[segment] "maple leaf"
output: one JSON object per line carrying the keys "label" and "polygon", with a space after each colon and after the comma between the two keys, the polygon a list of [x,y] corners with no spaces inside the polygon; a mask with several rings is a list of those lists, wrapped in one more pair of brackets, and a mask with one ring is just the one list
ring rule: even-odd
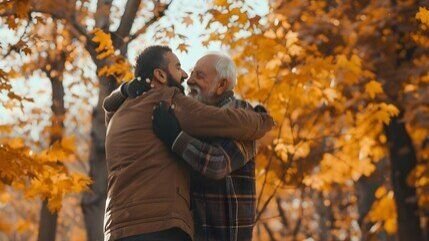
{"label": "maple leaf", "polygon": [[184,43],[182,43],[176,48],[182,52],[188,53],[188,51],[189,45]]}
{"label": "maple leaf", "polygon": [[371,81],[365,85],[365,92],[368,93],[371,98],[374,99],[377,94],[383,93],[382,84],[374,80],[373,80]]}
{"label": "maple leaf", "polygon": [[21,50],[23,51],[25,55],[31,55],[32,51],[30,48],[26,47],[25,47]]}
{"label": "maple leaf", "polygon": [[94,37],[92,39],[93,42],[98,43],[98,47],[96,48],[97,54],[98,52],[97,59],[103,59],[108,57],[114,54],[114,50],[113,45],[110,34],[105,33],[104,31],[98,28],[97,28],[92,32],[94,33]]}
{"label": "maple leaf", "polygon": [[21,138],[11,138],[13,139],[9,139],[8,138],[7,143],[10,147],[15,149],[19,149],[24,147],[24,140]]}
{"label": "maple leaf", "polygon": [[257,15],[249,19],[249,22],[251,26],[257,25],[259,22],[261,18],[261,16]]}
{"label": "maple leaf", "polygon": [[190,16],[187,16],[183,17],[182,23],[184,23],[186,27],[187,27],[193,24],[193,21],[191,17]]}
{"label": "maple leaf", "polygon": [[77,193],[87,190],[89,186],[92,182],[90,178],[88,176],[78,173],[74,173],[71,177],[71,183],[73,184],[71,187],[71,191]]}
{"label": "maple leaf", "polygon": [[224,7],[228,7],[229,5],[228,0],[214,0],[213,3],[215,6]]}
{"label": "maple leaf", "polygon": [[10,133],[12,130],[12,126],[8,125],[0,125],[0,133]]}
{"label": "maple leaf", "polygon": [[231,14],[229,11],[227,14],[223,14],[223,13],[215,9],[208,12],[211,13],[213,17],[214,18],[210,20],[207,26],[208,28],[212,22],[218,22],[222,24],[223,26],[227,26],[229,22],[231,15]]}
{"label": "maple leaf", "polygon": [[170,39],[174,38],[175,36],[175,31],[173,30],[168,30],[165,32],[165,36]]}
{"label": "maple leaf", "polygon": [[19,18],[26,18],[28,14],[28,12],[30,8],[30,0],[17,0],[16,3],[15,7],[16,9],[16,14],[18,17]]}
{"label": "maple leaf", "polygon": [[48,208],[51,213],[53,213],[57,212],[61,209],[62,205],[62,195],[54,195],[56,196],[51,196],[48,200]]}
{"label": "maple leaf", "polygon": [[18,24],[16,22],[15,17],[11,16],[9,16],[6,21],[7,21],[7,24],[10,29],[15,30],[17,28]]}
{"label": "maple leaf", "polygon": [[71,136],[69,137],[63,137],[61,140],[61,147],[64,149],[73,153],[76,151],[76,145],[75,136]]}
{"label": "maple leaf", "polygon": [[377,189],[376,194],[377,200],[373,204],[366,218],[375,223],[378,222],[383,222],[383,227],[387,233],[392,234],[396,233],[397,229],[397,217],[395,203],[393,196],[393,191],[387,191],[385,187],[382,186]]}

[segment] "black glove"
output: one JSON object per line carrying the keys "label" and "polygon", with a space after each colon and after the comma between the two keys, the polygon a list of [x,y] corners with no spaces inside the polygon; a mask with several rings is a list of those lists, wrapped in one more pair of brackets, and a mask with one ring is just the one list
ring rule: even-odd
{"label": "black glove", "polygon": [[131,81],[125,84],[123,88],[123,91],[121,90],[123,94],[130,98],[135,98],[140,95],[147,91],[151,88],[150,83],[147,83],[145,80],[136,78]]}
{"label": "black glove", "polygon": [[259,113],[267,113],[267,112],[264,106],[260,105],[258,105],[254,107],[254,111],[258,112]]}
{"label": "black glove", "polygon": [[175,140],[180,133],[181,129],[179,122],[175,116],[172,108],[168,107],[166,103],[161,102],[154,107],[153,114],[152,124],[153,126],[153,130],[157,137],[163,141],[167,146],[171,148]]}

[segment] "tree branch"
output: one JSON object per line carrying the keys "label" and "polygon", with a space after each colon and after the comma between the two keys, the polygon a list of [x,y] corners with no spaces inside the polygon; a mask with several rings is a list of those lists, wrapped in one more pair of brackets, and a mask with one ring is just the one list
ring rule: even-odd
{"label": "tree branch", "polygon": [[120,21],[120,24],[118,28],[115,33],[117,36],[123,39],[124,37],[129,35],[137,14],[137,12],[140,6],[141,2],[140,0],[128,0],[125,7],[125,10]]}
{"label": "tree branch", "polygon": [[[170,1],[170,2],[164,5],[162,10],[159,10],[159,12],[154,12],[154,16],[147,22],[145,23],[143,27],[138,30],[127,39],[126,43],[129,43],[142,34],[144,34],[151,25],[152,25],[165,15],[166,10],[168,9],[170,5],[173,1]],[[161,3],[157,3],[157,5],[155,5],[154,9],[156,9],[158,4],[160,4]]]}
{"label": "tree branch", "polygon": [[281,199],[282,198],[278,197],[276,198],[277,208],[277,209],[279,213],[280,218],[282,223],[285,228],[288,228],[289,224],[286,214],[281,205]]}
{"label": "tree branch", "polygon": [[97,8],[96,12],[94,16],[95,20],[95,27],[99,28],[106,32],[110,31],[109,30],[110,22],[110,12],[113,0],[98,0],[97,3]]}
{"label": "tree branch", "polygon": [[267,223],[264,222],[263,225],[264,229],[266,230],[268,235],[270,239],[270,241],[277,241],[277,239],[275,237],[274,233],[270,228]]}
{"label": "tree branch", "polygon": [[[74,8],[76,1],[66,1],[55,4],[56,8],[51,4],[46,3],[43,1],[32,0],[30,13],[37,12],[35,13],[40,13],[49,15],[53,18],[59,20],[65,20],[69,22],[71,27],[75,30],[80,34],[84,36],[88,39],[90,37],[87,31],[81,24],[76,21],[76,12]],[[4,17],[16,14],[11,10],[0,13],[0,17]]]}
{"label": "tree branch", "polygon": [[[16,42],[19,43],[23,39],[27,32],[28,28],[32,22],[33,21],[28,21],[26,26],[25,27],[23,32],[20,36],[18,41]],[[15,45],[12,45],[9,49],[7,53],[3,56],[4,59],[8,57],[12,52],[13,51],[14,51],[18,52],[20,49],[16,47],[16,43]]]}

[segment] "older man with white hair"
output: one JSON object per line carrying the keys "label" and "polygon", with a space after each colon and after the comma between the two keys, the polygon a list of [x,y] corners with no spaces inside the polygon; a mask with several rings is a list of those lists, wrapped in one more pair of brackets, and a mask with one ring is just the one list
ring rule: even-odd
{"label": "older man with white hair", "polygon": [[[200,140],[181,132],[172,146],[172,150],[177,154],[190,166],[195,170],[191,177],[191,191],[195,228],[195,240],[215,241],[222,240],[251,240],[255,217],[256,203],[255,196],[255,163],[254,159],[256,151],[254,141],[238,141],[221,138],[206,140]],[[234,63],[229,56],[219,53],[210,53],[198,60],[187,82],[190,91],[188,95],[206,104],[226,108],[242,108],[249,109],[253,107],[247,102],[234,98],[233,89],[236,83],[236,71]],[[166,125],[159,129],[169,131]]]}
{"label": "older man with white hair", "polygon": [[[256,202],[255,177],[255,163],[254,158],[256,153],[254,141],[240,141],[222,138],[198,139],[182,131],[178,122],[174,115],[174,107],[167,110],[159,110],[154,114],[153,125],[154,133],[193,170],[191,174],[191,206],[193,213],[195,233],[194,240],[201,241],[248,241],[252,240],[252,233],[255,220]],[[233,92],[236,82],[236,70],[233,60],[225,54],[214,52],[205,55],[198,60],[187,82],[189,89],[188,95],[208,105],[216,106],[220,108],[237,108],[252,109],[251,105],[245,101],[236,99]],[[105,106],[107,110],[113,111],[120,106]],[[146,90],[132,90],[139,94]],[[262,108],[258,107],[258,111],[266,111]],[[109,103],[108,98],[104,103]]]}

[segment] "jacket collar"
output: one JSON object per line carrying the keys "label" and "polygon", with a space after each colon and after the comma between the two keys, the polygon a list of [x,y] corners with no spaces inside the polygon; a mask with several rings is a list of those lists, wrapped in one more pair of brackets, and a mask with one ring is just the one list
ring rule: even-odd
{"label": "jacket collar", "polygon": [[217,107],[221,107],[226,105],[227,104],[231,101],[234,100],[234,92],[230,90],[225,92],[224,92],[221,97],[219,102],[216,104],[215,104]]}

